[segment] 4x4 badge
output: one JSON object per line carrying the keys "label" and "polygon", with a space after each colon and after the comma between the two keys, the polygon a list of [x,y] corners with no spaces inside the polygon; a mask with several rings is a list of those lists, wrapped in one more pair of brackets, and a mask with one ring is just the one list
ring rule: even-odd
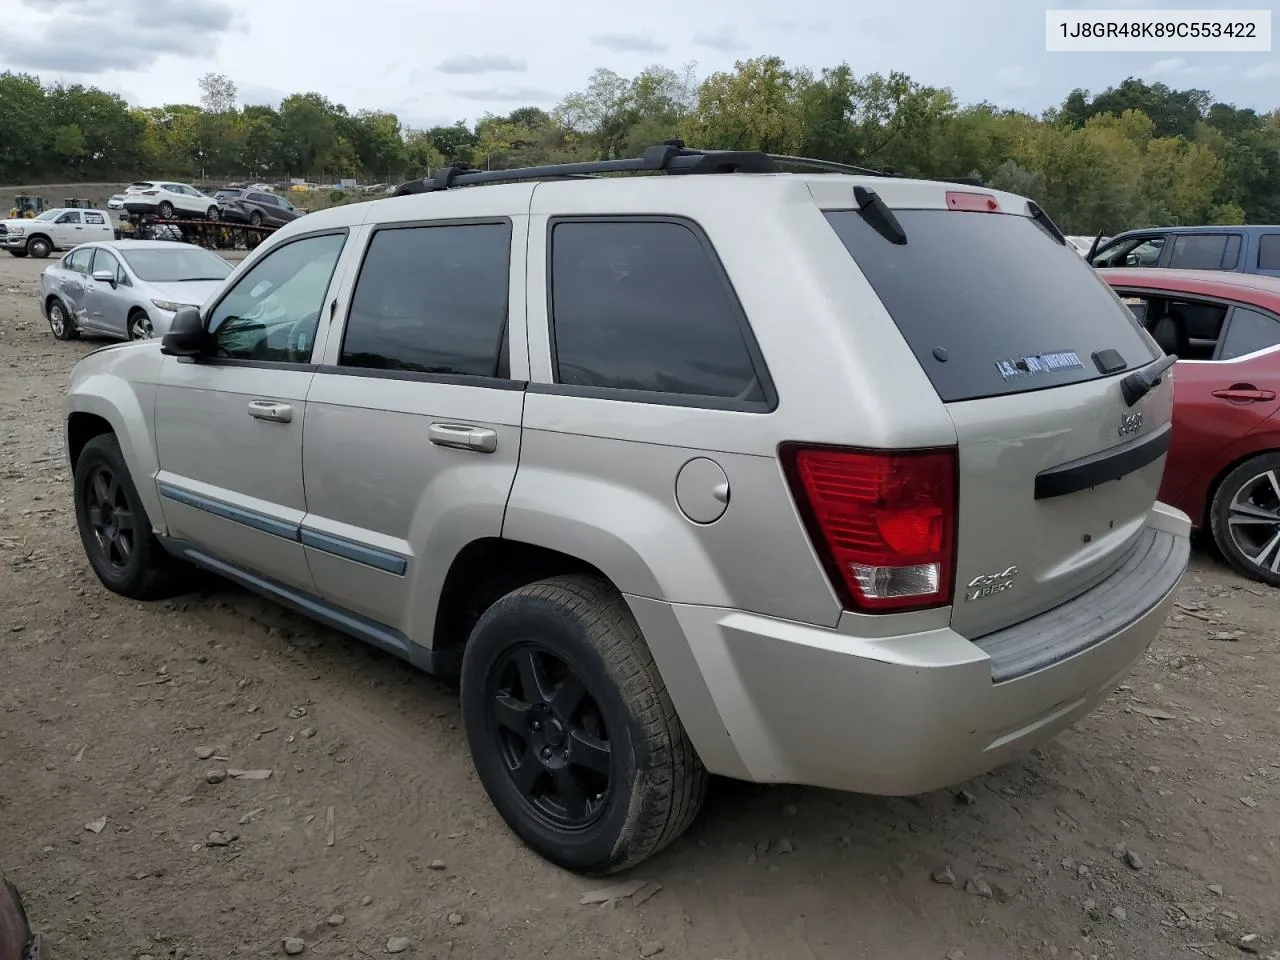
{"label": "4x4 badge", "polygon": [[1017,565],[1012,565],[1000,573],[976,576],[966,585],[965,598],[966,602],[985,598],[1011,589],[1018,573]]}

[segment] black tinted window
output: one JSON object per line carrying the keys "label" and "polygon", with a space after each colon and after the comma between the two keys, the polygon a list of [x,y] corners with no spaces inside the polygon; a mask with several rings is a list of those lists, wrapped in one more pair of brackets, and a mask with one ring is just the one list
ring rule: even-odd
{"label": "black tinted window", "polygon": [[563,222],[553,228],[551,254],[551,315],[556,358],[556,380],[565,384],[750,401],[766,399],[749,352],[741,310],[713,253],[690,227],[679,223],[635,220],[630,222]]}
{"label": "black tinted window", "polygon": [[[1227,253],[1229,235],[1223,234],[1187,234],[1174,237],[1172,253],[1169,266],[1174,268],[1197,269],[1221,269]],[[1238,243],[1236,248],[1238,256]]]}
{"label": "black tinted window", "polygon": [[1262,270],[1275,270],[1280,271],[1280,234],[1265,234],[1260,236],[1260,241],[1258,261],[1258,268]]}
{"label": "black tinted window", "polygon": [[353,295],[340,361],[343,366],[490,377],[507,375],[504,346],[508,304],[510,225],[503,223],[383,229],[373,235]]}
{"label": "black tinted window", "polygon": [[1070,246],[1057,243],[1028,217],[943,210],[894,210],[908,241],[897,246],[871,228],[857,211],[829,211],[827,218],[886,308],[945,403],[1083,382],[1102,376],[1091,354],[1111,347],[1119,352],[1130,370],[1155,360],[1132,313]]}
{"label": "black tinted window", "polygon": [[1261,312],[1238,306],[1232,313],[1227,328],[1226,337],[1219,360],[1227,360],[1242,356],[1280,344],[1280,322],[1268,315]]}

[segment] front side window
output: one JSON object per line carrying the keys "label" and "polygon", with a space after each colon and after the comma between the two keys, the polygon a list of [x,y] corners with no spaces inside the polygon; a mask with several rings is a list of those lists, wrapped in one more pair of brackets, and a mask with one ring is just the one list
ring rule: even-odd
{"label": "front side window", "polygon": [[1120,241],[1096,255],[1092,262],[1094,267],[1155,267],[1158,263],[1166,241],[1166,237],[1157,235],[1131,238]]}
{"label": "front side window", "polygon": [[330,234],[305,238],[279,246],[250,268],[232,287],[210,314],[207,327],[213,338],[215,356],[231,359],[292,363],[309,363],[322,306],[338,259],[346,240],[346,234]]}
{"label": "front side window", "polygon": [[114,276],[117,284],[127,285],[128,281],[118,258],[108,250],[97,248],[94,252],[90,273],[109,272]]}
{"label": "front side window", "polygon": [[504,222],[381,229],[373,235],[354,291],[339,363],[345,367],[484,377],[507,377],[506,335],[510,262],[510,225]]}
{"label": "front side window", "polygon": [[1280,321],[1268,314],[1244,307],[1236,307],[1231,314],[1227,328],[1225,338],[1219,360],[1229,360],[1280,345]]}
{"label": "front side window", "polygon": [[558,383],[569,385],[757,403],[767,400],[748,343],[744,316],[715,255],[691,227],[678,221],[620,220],[603,221],[567,221],[554,224],[551,237],[551,321]]}

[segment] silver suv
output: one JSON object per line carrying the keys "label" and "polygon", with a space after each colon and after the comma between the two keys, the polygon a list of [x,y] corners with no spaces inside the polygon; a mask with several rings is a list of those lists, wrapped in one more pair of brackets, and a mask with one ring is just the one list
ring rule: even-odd
{"label": "silver suv", "polygon": [[995,767],[1081,718],[1112,690],[1159,632],[1189,557],[1188,517],[1155,500],[1170,435],[1172,362],[1037,207],[1023,198],[976,187],[849,172],[781,172],[792,159],[663,145],[634,160],[496,172],[443,171],[388,198],[314,213],[272,235],[222,285],[202,311],[180,312],[163,341],[103,348],[76,366],[64,412],[79,528],[93,569],[109,590],[139,599],[178,589],[191,564],[212,571],[439,674],[459,674],[466,732],[480,780],[505,821],[537,852],[574,871],[602,874],[638,863],[679,836],[699,811],[709,774],[900,796],[944,787]]}

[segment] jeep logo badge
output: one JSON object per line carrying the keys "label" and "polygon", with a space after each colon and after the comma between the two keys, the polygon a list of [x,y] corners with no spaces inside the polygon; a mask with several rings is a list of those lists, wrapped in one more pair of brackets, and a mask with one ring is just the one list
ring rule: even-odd
{"label": "jeep logo badge", "polygon": [[1126,413],[1121,418],[1118,431],[1120,437],[1130,436],[1136,434],[1141,430],[1143,422],[1143,415],[1140,411],[1133,413]]}

